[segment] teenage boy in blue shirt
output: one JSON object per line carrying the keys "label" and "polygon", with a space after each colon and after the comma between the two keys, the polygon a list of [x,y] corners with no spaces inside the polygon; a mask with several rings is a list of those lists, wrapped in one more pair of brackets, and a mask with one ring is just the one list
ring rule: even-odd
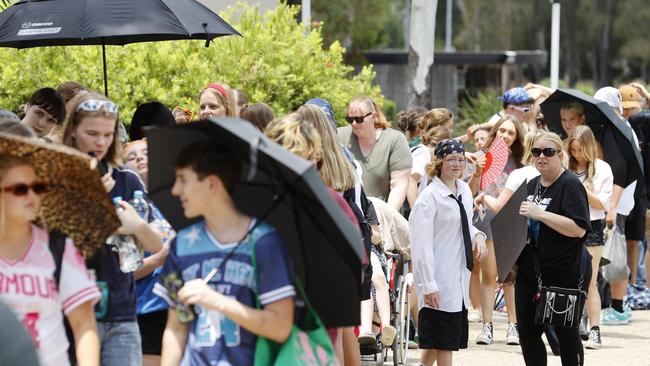
{"label": "teenage boy in blue shirt", "polygon": [[[272,228],[238,211],[230,194],[240,175],[242,164],[237,158],[208,143],[197,143],[185,148],[175,161],[176,180],[171,193],[180,199],[186,218],[202,217],[201,221],[180,231],[171,243],[169,254],[154,292],[170,303],[167,325],[164,333],[161,365],[253,365],[256,337],[261,336],[280,343],[286,341],[292,329],[295,290],[292,284],[290,266],[281,236]],[[177,310],[180,304],[189,306],[191,322],[181,322],[187,316]],[[182,287],[176,294],[168,284],[182,279]],[[220,271],[206,283],[204,279],[215,267]],[[255,254],[257,270],[252,264],[251,251]],[[256,309],[256,297],[260,302],[262,309]]]}

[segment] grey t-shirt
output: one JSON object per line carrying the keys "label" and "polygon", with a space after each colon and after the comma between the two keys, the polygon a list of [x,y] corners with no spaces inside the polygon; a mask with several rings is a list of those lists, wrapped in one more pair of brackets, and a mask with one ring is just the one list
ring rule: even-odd
{"label": "grey t-shirt", "polygon": [[403,134],[393,129],[389,128],[382,131],[374,147],[367,156],[363,156],[359,144],[358,137],[353,133],[351,125],[338,128],[338,135],[343,145],[349,149],[355,159],[361,164],[362,170],[362,181],[364,186],[364,190],[369,197],[376,197],[386,201],[390,192],[390,173],[402,169],[411,169],[412,165],[412,159],[407,140]]}

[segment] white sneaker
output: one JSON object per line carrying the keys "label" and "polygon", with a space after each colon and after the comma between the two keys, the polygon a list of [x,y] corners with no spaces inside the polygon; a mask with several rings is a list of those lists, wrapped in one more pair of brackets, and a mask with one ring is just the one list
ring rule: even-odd
{"label": "white sneaker", "polygon": [[509,345],[519,345],[519,338],[517,326],[518,325],[509,323],[507,329],[506,344]]}
{"label": "white sneaker", "polygon": [[478,309],[473,308],[468,311],[468,322],[473,322],[473,323],[482,321],[482,315],[480,310]]}
{"label": "white sneaker", "polygon": [[476,344],[483,345],[489,345],[493,343],[493,327],[491,323],[484,323],[483,326],[481,333],[477,336],[476,340]]}
{"label": "white sneaker", "polygon": [[591,329],[589,333],[589,337],[586,343],[585,344],[585,348],[590,349],[594,349],[594,350],[602,348],[602,344],[600,335],[600,331],[596,329]]}

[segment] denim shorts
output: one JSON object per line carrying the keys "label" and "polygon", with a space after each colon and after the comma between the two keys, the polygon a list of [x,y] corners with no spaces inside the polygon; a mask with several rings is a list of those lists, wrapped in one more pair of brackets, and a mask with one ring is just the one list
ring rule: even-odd
{"label": "denim shorts", "polygon": [[97,322],[98,332],[100,343],[100,349],[101,353],[100,362],[102,366],[142,366],[142,352],[141,339],[138,325],[136,321],[128,322]]}

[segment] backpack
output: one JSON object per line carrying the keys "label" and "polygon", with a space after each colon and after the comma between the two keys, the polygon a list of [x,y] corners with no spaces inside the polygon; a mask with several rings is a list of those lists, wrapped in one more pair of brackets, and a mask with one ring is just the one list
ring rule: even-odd
{"label": "backpack", "polygon": [[[53,231],[49,233],[49,248],[55,263],[55,270],[54,275],[55,283],[58,290],[60,283],[63,256],[65,249],[66,235],[58,231]],[[71,365],[76,365],[76,361],[75,342],[71,327],[65,315],[63,316],[66,335],[69,343],[68,354],[69,360]]]}

